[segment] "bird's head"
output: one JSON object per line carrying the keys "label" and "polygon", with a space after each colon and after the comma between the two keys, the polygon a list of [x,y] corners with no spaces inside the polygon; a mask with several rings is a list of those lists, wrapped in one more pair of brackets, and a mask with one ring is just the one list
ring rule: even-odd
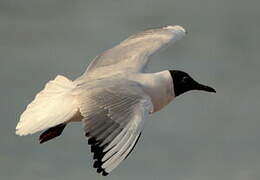
{"label": "bird's head", "polygon": [[174,86],[174,90],[175,96],[178,96],[188,91],[193,90],[198,90],[210,92],[216,92],[215,89],[212,88],[208,86],[204,85],[201,84],[197,82],[190,76],[186,73],[182,71],[174,70],[169,70],[170,73],[173,81]]}

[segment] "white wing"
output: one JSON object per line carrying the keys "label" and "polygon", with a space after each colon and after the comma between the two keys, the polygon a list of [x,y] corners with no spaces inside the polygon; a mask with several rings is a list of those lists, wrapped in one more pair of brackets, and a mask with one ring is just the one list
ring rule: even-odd
{"label": "white wing", "polygon": [[186,33],[185,29],[180,26],[168,26],[166,27],[149,30],[139,33],[130,37],[118,45],[106,51],[100,55],[95,58],[89,66],[85,74],[88,74],[94,71],[100,71],[100,68],[108,68],[107,71],[112,70],[114,71],[127,70],[125,69],[137,72],[143,71],[145,67],[148,62],[150,56],[164,46],[170,43],[173,43],[178,40],[182,38]]}
{"label": "white wing", "polygon": [[89,139],[88,142],[91,146],[91,150],[94,154],[95,161],[93,167],[97,168],[97,172],[106,175],[121,163],[128,155],[134,147],[141,133],[146,116],[153,110],[153,106],[150,100],[135,83],[130,83],[125,81],[123,82],[117,82],[117,85],[110,83],[105,83],[108,84],[105,88],[100,87],[90,88],[81,87],[80,90],[87,93],[80,93],[79,96],[80,111],[83,119],[86,135]]}

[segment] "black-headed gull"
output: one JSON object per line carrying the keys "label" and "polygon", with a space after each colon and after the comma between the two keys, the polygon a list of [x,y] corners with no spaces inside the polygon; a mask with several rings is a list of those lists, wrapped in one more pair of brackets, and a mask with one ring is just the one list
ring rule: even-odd
{"label": "black-headed gull", "polygon": [[130,37],[116,46],[104,52],[95,58],[88,67],[85,73],[80,77],[73,81],[63,76],[59,75],[53,80],[48,82],[44,88],[27,107],[21,116],[16,128],[16,134],[21,136],[31,134],[46,129],[48,129],[39,136],[40,144],[60,135],[67,124],[71,122],[83,122],[88,142],[91,146],[91,150],[94,154],[94,168],[97,168],[97,172],[106,175],[119,165],[132,151],[139,138],[148,115],[160,110],[176,97],[190,90],[201,90],[211,92],[216,92],[213,88],[198,83],[194,80],[185,72],[174,70],[167,70],[155,73],[146,73],[145,69],[151,55],[163,47],[180,39],[187,33],[182,26],[168,26],[149,30],[134,35]]}

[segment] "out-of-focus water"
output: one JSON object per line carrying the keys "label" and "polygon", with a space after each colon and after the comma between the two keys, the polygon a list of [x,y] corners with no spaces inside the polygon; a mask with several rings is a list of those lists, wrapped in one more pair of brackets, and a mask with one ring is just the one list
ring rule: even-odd
{"label": "out-of-focus water", "polygon": [[0,73],[1,91],[0,112],[1,116],[0,137],[0,179],[25,180],[42,180],[51,179],[56,180],[85,179],[91,180],[101,178],[92,167],[92,156],[80,124],[75,124],[65,129],[63,136],[40,146],[37,139],[39,134],[25,137],[19,137],[14,134],[19,115],[33,98],[35,94],[43,88],[44,84],[58,74],[62,74],[72,79],[83,73],[89,62],[99,53],[108,48],[112,47],[132,34],[150,28],[178,24],[184,26],[189,32],[185,38],[164,52],[154,56],[149,67],[151,71],[158,71],[166,69],[179,69],[187,72],[199,81],[215,87],[217,91],[216,95],[200,92],[191,92],[177,99],[160,112],[151,117],[135,150],[107,179],[140,179],[159,180],[163,179],[186,180],[260,180],[260,140],[259,98],[260,86],[259,80],[260,60],[260,38],[259,34],[260,24],[260,2],[255,0],[195,0],[191,1],[183,0],[101,0],[97,1],[81,0],[41,0],[0,0]]}

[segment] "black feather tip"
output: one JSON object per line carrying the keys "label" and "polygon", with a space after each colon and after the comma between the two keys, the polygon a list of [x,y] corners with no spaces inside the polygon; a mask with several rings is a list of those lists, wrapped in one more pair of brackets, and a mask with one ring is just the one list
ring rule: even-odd
{"label": "black feather tip", "polygon": [[102,159],[106,153],[104,152],[103,151],[106,145],[100,146],[101,142],[96,140],[96,138],[95,137],[91,137],[90,134],[90,133],[85,133],[86,137],[89,137],[88,142],[88,143],[91,147],[91,151],[94,155],[93,156],[94,161],[93,166],[93,168],[96,168],[98,174],[99,173],[103,175],[103,176],[107,176],[109,173],[105,171],[105,170],[102,166],[104,162],[102,162]]}

